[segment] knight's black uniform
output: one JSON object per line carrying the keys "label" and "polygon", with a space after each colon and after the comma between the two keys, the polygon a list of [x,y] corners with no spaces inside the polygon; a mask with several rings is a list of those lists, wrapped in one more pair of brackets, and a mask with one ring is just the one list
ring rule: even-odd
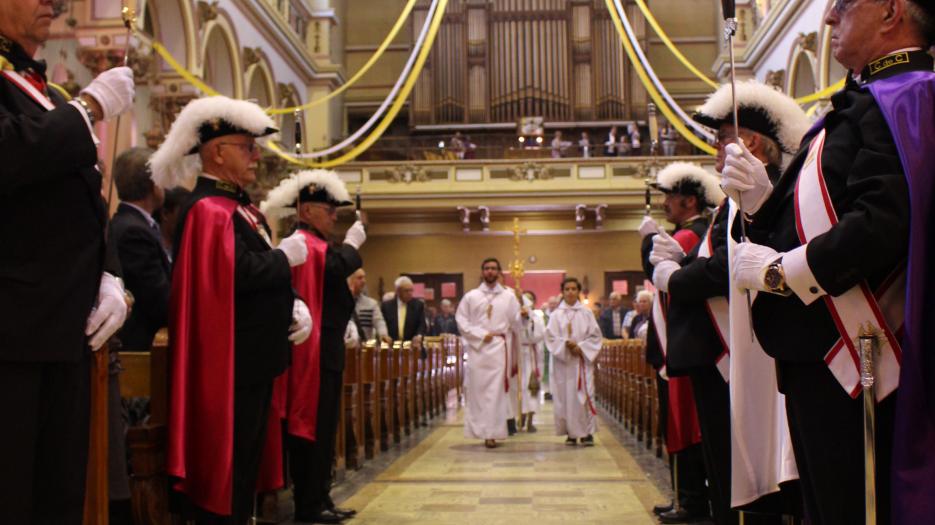
{"label": "knight's black uniform", "polygon": [[[678,471],[680,506],[693,514],[708,514],[708,497],[705,485],[705,475],[704,462],[701,444],[696,444],[678,452]],[[646,345],[646,361],[658,372],[665,362],[653,319],[650,314]],[[668,382],[660,377],[657,372],[656,377],[659,402],[660,426],[663,442],[666,438],[669,401],[668,390]],[[707,228],[707,222],[703,217],[699,216],[683,224],[678,225],[672,233],[673,236],[683,229],[688,229],[698,240],[703,237]],[[655,267],[648,260],[653,245],[652,240],[655,235],[648,235],[642,241],[641,250],[643,270],[650,281]],[[668,294],[661,293],[662,307],[668,319]],[[672,346],[671,340],[668,345],[668,351],[671,352]]]}
{"label": "knight's black uniform", "polygon": [[[309,520],[322,510],[333,505],[329,494],[332,481],[332,465],[334,458],[345,357],[344,335],[354,310],[355,301],[347,283],[347,278],[363,265],[357,249],[347,243],[337,246],[329,245],[325,258],[321,329],[321,378],[315,442],[289,436],[288,440],[290,472],[294,482],[295,515],[297,520]],[[312,230],[320,239],[325,237]]]}
{"label": "knight's black uniform", "polygon": [[[807,513],[814,524],[849,524],[862,522],[864,485],[862,427],[862,400],[849,397],[822,360],[840,335],[824,301],[819,299],[806,306],[799,297],[759,293],[753,305],[754,328],[764,350],[777,360],[780,390],[785,394],[789,422]],[[807,244],[807,262],[819,285],[830,295],[839,295],[865,279],[873,290],[904,263],[908,253],[909,209],[908,187],[893,137],[874,97],[850,77],[844,89],[831,97],[833,109],[825,117],[821,128],[827,133],[820,165],[839,223]],[[784,253],[798,247],[793,191],[813,133],[806,135],[803,145],[748,228],[750,240]],[[888,523],[894,394],[876,406],[877,452],[876,458],[878,523]],[[873,75],[868,67],[860,76],[868,82],[913,70],[932,70],[933,60],[927,53],[909,52],[910,61],[885,67]]]}

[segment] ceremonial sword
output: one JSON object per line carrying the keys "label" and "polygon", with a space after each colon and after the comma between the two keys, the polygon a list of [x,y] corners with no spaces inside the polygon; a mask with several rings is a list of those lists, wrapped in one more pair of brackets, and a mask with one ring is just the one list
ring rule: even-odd
{"label": "ceremonial sword", "polygon": [[[118,154],[118,148],[119,132],[122,116],[118,116],[114,125],[113,138],[113,150],[112,161],[110,165],[109,181],[107,198],[108,214],[111,207],[115,183],[114,174],[113,172]],[[132,26],[135,21],[135,13],[129,6],[123,5],[121,12],[121,16],[123,23],[127,30],[126,37],[123,61],[123,66],[127,68],[129,58],[130,40],[132,32]]]}
{"label": "ceremonial sword", "polygon": [[864,407],[863,416],[864,435],[865,495],[865,525],[876,525],[875,457],[875,427],[874,354],[878,344],[877,333],[869,322],[865,326],[862,326],[859,333],[858,342],[860,365],[860,380]]}
{"label": "ceremonial sword", "polygon": [[[733,40],[738,26],[736,17],[735,0],[721,0],[724,23],[724,36],[727,43],[729,54],[732,109],[732,118],[734,129],[734,142],[740,145],[738,107],[736,95],[735,55],[733,45]],[[737,204],[740,214],[740,242],[746,242],[747,238],[744,213],[742,206],[742,197],[740,192],[737,192]],[[755,335],[752,317],[752,302],[750,290],[746,289],[746,299],[751,340],[755,339]]]}

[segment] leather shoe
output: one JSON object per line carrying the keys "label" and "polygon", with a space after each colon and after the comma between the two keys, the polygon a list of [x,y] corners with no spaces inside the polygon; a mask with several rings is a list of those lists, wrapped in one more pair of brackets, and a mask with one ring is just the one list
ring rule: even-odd
{"label": "leather shoe", "polygon": [[664,504],[655,505],[652,510],[654,514],[658,516],[673,510],[674,506],[672,501],[668,502],[670,503]]}
{"label": "leather shoe", "polygon": [[701,514],[694,514],[690,513],[684,509],[675,509],[662,513],[659,517],[661,523],[666,524],[672,524],[691,523],[703,521],[709,519],[709,516]]}
{"label": "leather shoe", "polygon": [[306,515],[295,514],[295,522],[323,524],[338,524],[343,522],[346,518],[329,509],[324,509],[315,514],[306,516]]}

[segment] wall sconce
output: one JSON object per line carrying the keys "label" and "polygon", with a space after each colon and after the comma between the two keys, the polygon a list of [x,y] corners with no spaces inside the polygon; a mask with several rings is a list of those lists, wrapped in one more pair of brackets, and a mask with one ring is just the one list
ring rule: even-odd
{"label": "wall sconce", "polygon": [[603,229],[603,222],[608,205],[604,204],[600,204],[595,207],[595,229],[599,230]]}
{"label": "wall sconce", "polygon": [[482,227],[482,231],[486,232],[489,231],[490,223],[490,209],[486,206],[478,206],[479,219]]}
{"label": "wall sconce", "polygon": [[462,231],[467,234],[470,230],[470,222],[471,210],[466,207],[460,206],[456,208],[459,213],[461,225],[462,225]]}

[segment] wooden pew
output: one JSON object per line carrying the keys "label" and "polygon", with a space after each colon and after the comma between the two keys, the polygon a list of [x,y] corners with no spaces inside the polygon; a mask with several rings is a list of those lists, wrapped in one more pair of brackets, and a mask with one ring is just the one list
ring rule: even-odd
{"label": "wooden pew", "polygon": [[371,459],[378,455],[381,447],[382,407],[381,402],[379,372],[379,351],[377,341],[372,340],[365,343],[361,352],[360,363],[362,398],[361,406],[362,410],[364,453],[365,459]]}
{"label": "wooden pew", "polygon": [[358,343],[345,348],[346,356],[346,363],[343,380],[343,397],[344,409],[342,413],[344,420],[342,427],[345,435],[343,440],[345,465],[347,469],[357,469],[361,468],[364,458],[363,404],[362,367],[361,349]]}
{"label": "wooden pew", "polygon": [[401,440],[402,429],[401,418],[402,413],[401,406],[401,359],[403,342],[395,342],[390,350],[389,362],[390,368],[390,393],[392,409],[391,419],[392,425],[391,430],[394,443],[399,443]]}
{"label": "wooden pew", "polygon": [[392,346],[379,343],[377,352],[378,368],[378,382],[379,404],[381,411],[380,420],[380,451],[386,451],[389,447],[389,443],[392,438],[392,431],[394,407],[392,401],[390,384],[392,373],[391,366]]}
{"label": "wooden pew", "polygon": [[130,467],[132,472],[130,479],[131,505],[135,525],[162,525],[170,522],[168,507],[168,484],[166,471],[168,370],[168,344],[166,331],[157,333],[151,352],[120,352],[120,357],[124,371],[121,375],[121,396],[126,398],[133,397],[150,397],[150,418],[144,425],[129,427],[127,435]]}

